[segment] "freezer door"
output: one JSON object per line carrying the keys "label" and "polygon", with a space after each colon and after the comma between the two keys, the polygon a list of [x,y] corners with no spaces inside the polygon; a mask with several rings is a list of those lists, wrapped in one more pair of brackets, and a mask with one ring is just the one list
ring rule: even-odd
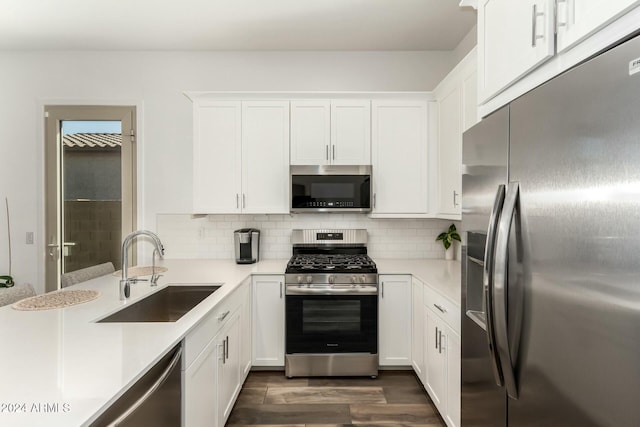
{"label": "freezer door", "polygon": [[465,133],[463,139],[463,165],[462,228],[463,234],[462,287],[462,361],[461,425],[465,427],[504,427],[506,423],[506,400],[504,388],[497,386],[495,370],[497,361],[492,357],[487,334],[491,329],[487,322],[486,310],[487,305],[485,288],[483,282],[485,268],[489,266],[485,257],[486,240],[494,202],[501,186],[507,183],[507,173],[509,126],[509,109],[506,107],[489,116]]}
{"label": "freezer door", "polygon": [[636,38],[584,64],[511,103],[510,163],[509,168],[510,181],[519,183],[518,219],[511,230],[508,290],[509,300],[522,295],[522,301],[509,306],[509,333],[519,399],[508,401],[508,427],[551,426],[640,426],[640,416],[640,214],[640,73],[633,74],[633,63],[640,58],[640,39]]}

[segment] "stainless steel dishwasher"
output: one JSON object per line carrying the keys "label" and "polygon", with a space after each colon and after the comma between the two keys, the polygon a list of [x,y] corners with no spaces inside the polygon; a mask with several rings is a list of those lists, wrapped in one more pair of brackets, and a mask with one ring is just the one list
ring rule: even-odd
{"label": "stainless steel dishwasher", "polygon": [[179,345],[170,351],[158,362],[139,380],[89,426],[113,426],[132,427],[136,426],[173,427],[181,425],[181,402],[182,398],[181,383],[181,369],[182,347]]}

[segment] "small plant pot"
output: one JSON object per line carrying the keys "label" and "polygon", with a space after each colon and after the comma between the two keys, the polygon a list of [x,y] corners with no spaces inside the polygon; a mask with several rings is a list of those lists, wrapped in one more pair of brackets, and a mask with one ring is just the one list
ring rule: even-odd
{"label": "small plant pot", "polygon": [[455,258],[455,249],[453,245],[449,248],[450,249],[445,250],[445,260],[454,260]]}

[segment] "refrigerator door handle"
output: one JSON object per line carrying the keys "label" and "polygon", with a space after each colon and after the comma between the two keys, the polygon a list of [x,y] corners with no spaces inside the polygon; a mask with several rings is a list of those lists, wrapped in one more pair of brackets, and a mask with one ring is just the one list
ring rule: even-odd
{"label": "refrigerator door handle", "polygon": [[495,251],[494,290],[494,299],[495,331],[496,345],[502,369],[503,377],[508,397],[518,400],[518,393],[509,343],[507,327],[507,292],[508,282],[507,277],[509,241],[510,232],[519,196],[519,182],[511,182],[508,186],[503,209],[499,223]]}
{"label": "refrigerator door handle", "polygon": [[483,292],[484,292],[487,340],[491,359],[491,363],[495,381],[498,386],[504,386],[504,380],[499,357],[496,345],[495,331],[494,296],[494,264],[496,233],[500,217],[500,213],[504,203],[505,197],[505,185],[501,184],[497,189],[488,227],[484,258],[483,277]]}

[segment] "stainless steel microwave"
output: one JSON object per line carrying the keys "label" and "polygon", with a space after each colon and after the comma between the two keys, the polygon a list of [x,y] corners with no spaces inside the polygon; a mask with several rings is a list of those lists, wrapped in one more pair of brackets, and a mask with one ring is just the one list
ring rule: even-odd
{"label": "stainless steel microwave", "polygon": [[371,208],[371,166],[329,165],[325,166],[290,166],[290,192],[291,198],[290,211],[299,213],[306,212],[369,212]]}

